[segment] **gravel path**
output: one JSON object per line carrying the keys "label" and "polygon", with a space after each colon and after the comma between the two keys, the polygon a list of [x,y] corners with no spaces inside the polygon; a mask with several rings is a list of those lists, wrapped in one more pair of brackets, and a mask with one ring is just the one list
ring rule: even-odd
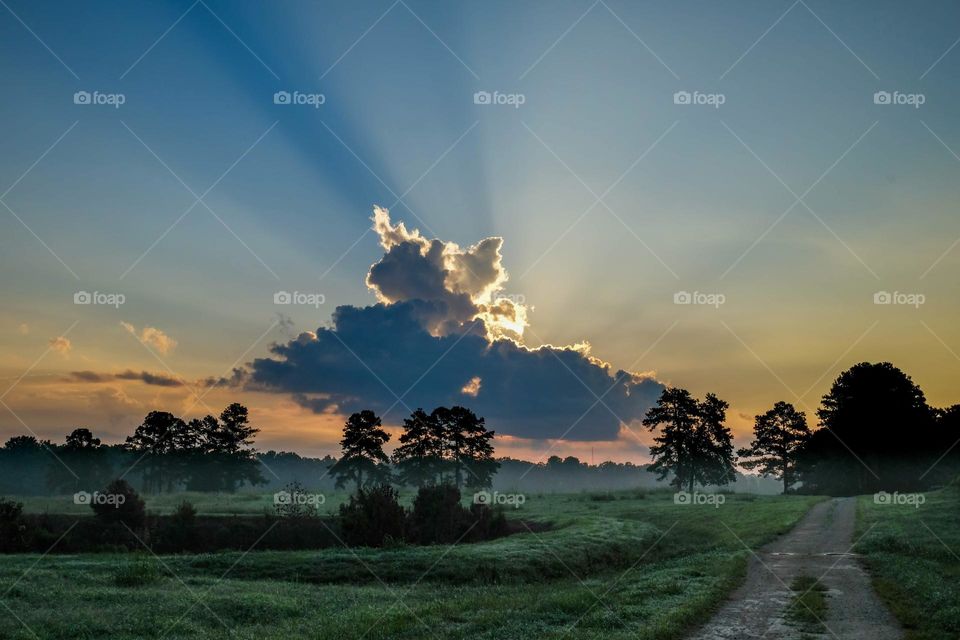
{"label": "gravel path", "polygon": [[[792,531],[759,550],[750,560],[746,582],[732,594],[731,598],[705,626],[690,636],[690,640],[744,640],[748,639],[795,640],[810,638],[825,638],[841,640],[900,640],[903,634],[897,622],[872,589],[869,578],[851,551],[855,521],[856,498],[839,498],[816,504]],[[818,578],[827,589],[827,615],[822,620],[825,626],[819,633],[811,633],[785,622],[784,615],[795,594],[789,588],[794,578],[802,575]]]}

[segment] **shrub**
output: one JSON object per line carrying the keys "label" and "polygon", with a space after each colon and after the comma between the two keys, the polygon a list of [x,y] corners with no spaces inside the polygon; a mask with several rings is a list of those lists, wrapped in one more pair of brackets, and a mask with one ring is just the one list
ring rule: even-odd
{"label": "shrub", "polygon": [[10,552],[20,550],[23,546],[26,527],[22,519],[23,504],[0,497],[0,552]]}
{"label": "shrub", "polygon": [[91,506],[97,518],[106,523],[122,523],[133,529],[138,529],[142,527],[145,521],[146,515],[144,502],[130,484],[120,478],[113,481],[91,501]]}
{"label": "shrub", "polygon": [[293,520],[318,516],[315,496],[306,492],[300,482],[294,481],[285,486],[284,490],[274,495],[276,517]]}
{"label": "shrub", "polygon": [[341,505],[339,511],[339,523],[342,538],[345,544],[352,546],[380,547],[389,539],[393,541],[403,539],[406,522],[406,512],[399,503],[397,491],[388,485],[383,484],[367,489],[359,489],[357,493],[351,496],[348,502]]}
{"label": "shrub", "polygon": [[197,538],[196,515],[197,511],[189,501],[184,500],[178,506],[170,517],[159,526],[158,535],[159,539],[157,546],[164,551],[200,550],[199,542]]}
{"label": "shrub", "polygon": [[470,527],[470,512],[461,505],[461,493],[455,486],[447,484],[425,486],[420,488],[413,502],[413,508],[410,515],[410,535],[412,540],[420,544],[447,543],[456,542]]}

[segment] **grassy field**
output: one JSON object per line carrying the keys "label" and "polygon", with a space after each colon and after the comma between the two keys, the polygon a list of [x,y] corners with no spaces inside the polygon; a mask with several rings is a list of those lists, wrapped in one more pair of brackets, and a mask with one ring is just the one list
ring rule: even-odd
{"label": "grassy field", "polygon": [[[550,531],[524,533],[473,545],[295,552],[241,552],[154,557],[148,554],[51,555],[0,556],[0,638],[293,638],[675,638],[706,617],[743,576],[747,553],[743,545],[757,546],[790,529],[817,498],[730,495],[722,506],[675,505],[669,492],[622,492],[610,494],[574,494],[530,495],[522,508],[510,511],[510,517],[551,524]],[[220,507],[192,497],[203,513],[261,512],[271,498],[230,497]],[[150,503],[153,509],[165,510],[180,501],[176,497]],[[44,504],[31,503],[30,511],[44,510]]]}
{"label": "grassy field", "polygon": [[960,637],[960,521],[960,488],[954,487],[926,494],[924,503],[918,506],[909,505],[875,504],[871,496],[861,497],[859,502],[858,537],[863,536],[855,550],[862,554],[874,578],[874,586],[906,629],[909,640],[935,640]]}

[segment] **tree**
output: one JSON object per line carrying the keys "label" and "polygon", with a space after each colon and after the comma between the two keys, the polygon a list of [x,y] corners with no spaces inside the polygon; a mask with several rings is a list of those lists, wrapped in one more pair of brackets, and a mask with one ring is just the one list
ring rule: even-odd
{"label": "tree", "polygon": [[785,495],[796,481],[797,460],[801,449],[810,437],[810,433],[804,412],[796,410],[792,404],[780,400],[768,411],[755,417],[754,438],[749,447],[741,448],[737,454],[742,458],[749,458],[740,462],[743,467],[751,470],[758,469],[762,475],[775,477],[782,480]]}
{"label": "tree", "polygon": [[442,472],[444,449],[444,436],[436,421],[419,408],[404,420],[404,432],[399,439],[400,444],[393,453],[393,460],[397,467],[400,483],[420,487],[434,483]]}
{"label": "tree", "polygon": [[[490,442],[496,433],[486,429],[484,418],[476,416],[472,411],[461,406],[455,406],[449,409],[440,406],[433,412],[445,438],[446,457],[453,469],[454,484],[458,489],[464,486],[475,488],[489,486],[492,477],[499,467],[499,463],[493,460],[493,447]],[[464,472],[470,474],[465,480]]]}
{"label": "tree", "polygon": [[662,480],[672,473],[671,485],[680,489],[688,485],[692,491],[694,477],[690,453],[693,448],[692,442],[698,409],[697,402],[687,390],[678,388],[665,388],[658,399],[657,404],[648,411],[642,423],[651,432],[660,427],[660,433],[655,439],[656,444],[649,449],[654,461],[649,467],[650,471],[658,474],[658,479]]}
{"label": "tree", "polygon": [[814,434],[804,451],[801,469],[805,490],[849,495],[887,491],[905,491],[922,489],[930,485],[935,478],[926,472],[942,451],[938,451],[934,411],[928,406],[922,390],[902,371],[889,362],[871,363],[863,362],[840,374],[822,400],[822,406],[817,412],[822,429]]}
{"label": "tree", "polygon": [[724,485],[736,480],[736,472],[734,466],[734,453],[731,430],[725,425],[726,414],[729,404],[712,393],[707,393],[704,401],[698,404],[698,416],[696,426],[694,444],[694,470],[695,480],[701,484]]}
{"label": "tree", "polygon": [[665,388],[655,406],[647,412],[642,424],[652,431],[660,427],[660,432],[655,439],[656,444],[649,449],[654,461],[648,469],[656,473],[661,480],[672,473],[671,485],[692,492],[696,484],[705,485],[711,484],[724,485],[735,479],[731,430],[725,426],[726,409],[730,405],[709,392],[704,401],[699,403],[687,390],[678,388]]}
{"label": "tree", "polygon": [[342,456],[333,468],[332,473],[336,478],[336,487],[343,487],[349,481],[355,482],[358,493],[366,484],[376,484],[388,481],[390,476],[387,456],[383,450],[383,445],[390,439],[390,435],[382,429],[381,419],[369,410],[364,410],[350,416],[346,422],[341,443]]}
{"label": "tree", "polygon": [[152,411],[146,416],[133,435],[126,438],[126,445],[129,450],[139,453],[144,457],[145,470],[143,476],[144,489],[149,492],[172,491],[175,484],[179,482],[176,463],[171,454],[195,446],[188,425],[181,419],[168,412]]}
{"label": "tree", "polygon": [[63,464],[50,465],[47,481],[50,488],[56,491],[92,490],[103,485],[110,477],[112,466],[106,456],[107,450],[103,447],[99,438],[94,437],[91,431],[85,428],[77,428],[66,436],[64,445],[58,447],[56,452]]}

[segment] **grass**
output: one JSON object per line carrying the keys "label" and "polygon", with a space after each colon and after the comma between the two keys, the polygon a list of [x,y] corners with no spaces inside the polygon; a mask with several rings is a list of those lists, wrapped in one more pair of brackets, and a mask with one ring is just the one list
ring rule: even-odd
{"label": "grass", "polygon": [[791,589],[795,594],[787,610],[786,619],[802,630],[807,633],[818,633],[824,630],[822,621],[826,619],[827,613],[827,604],[826,587],[820,583],[817,579],[810,576],[802,575],[796,577],[791,584]]}
{"label": "grass", "polygon": [[939,491],[927,493],[925,502],[919,506],[874,503],[872,496],[860,497],[858,504],[858,537],[862,536],[855,550],[863,555],[866,564],[872,575],[874,586],[904,627],[909,640],[935,640],[960,637],[960,519],[960,488],[954,486]]}
{"label": "grass", "polygon": [[[526,503],[508,516],[553,525],[549,531],[523,533],[484,543],[455,546],[287,552],[258,551],[164,556],[144,565],[143,557],[109,554],[0,556],[0,637],[53,639],[212,638],[468,638],[675,639],[706,618],[744,577],[747,552],[737,537],[753,548],[790,529],[817,498],[730,496],[722,507],[674,505],[671,493],[630,491],[597,500],[590,494],[528,495]],[[169,497],[171,507],[184,497]]]}

